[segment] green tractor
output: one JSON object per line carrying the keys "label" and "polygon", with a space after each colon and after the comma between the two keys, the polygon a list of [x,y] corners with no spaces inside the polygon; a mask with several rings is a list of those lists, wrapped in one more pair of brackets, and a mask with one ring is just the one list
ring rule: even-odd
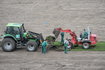
{"label": "green tractor", "polygon": [[26,46],[27,51],[32,52],[37,50],[40,45],[44,40],[42,34],[36,33],[29,31],[27,33],[24,27],[24,24],[13,23],[9,23],[5,26],[7,26],[5,32],[4,30],[4,34],[2,36],[3,39],[1,43],[1,48],[2,46],[3,51],[8,52],[14,51],[18,46]]}

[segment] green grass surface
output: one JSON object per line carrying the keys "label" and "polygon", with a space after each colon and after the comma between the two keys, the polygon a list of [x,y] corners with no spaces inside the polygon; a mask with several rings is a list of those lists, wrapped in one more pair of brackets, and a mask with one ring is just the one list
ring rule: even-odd
{"label": "green grass surface", "polygon": [[93,47],[89,49],[82,49],[81,46],[77,47],[75,47],[75,49],[70,50],[73,51],[105,51],[105,42],[98,42],[96,45],[96,47]]}

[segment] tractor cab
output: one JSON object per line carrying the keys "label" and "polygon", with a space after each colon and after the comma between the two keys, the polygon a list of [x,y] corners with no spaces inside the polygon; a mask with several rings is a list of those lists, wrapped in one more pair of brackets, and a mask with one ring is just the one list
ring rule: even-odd
{"label": "tractor cab", "polygon": [[8,35],[6,34],[14,36],[15,38],[19,40],[20,38],[21,40],[22,36],[26,31],[24,27],[24,24],[11,23],[8,23],[6,28],[5,35]]}
{"label": "tractor cab", "polygon": [[86,49],[90,48],[91,45],[91,47],[96,45],[97,41],[96,38],[96,34],[92,34],[89,28],[89,26],[86,30],[85,28],[84,31],[82,35],[83,36],[80,35],[81,38],[80,39],[78,42],[80,45],[83,45],[83,48]]}

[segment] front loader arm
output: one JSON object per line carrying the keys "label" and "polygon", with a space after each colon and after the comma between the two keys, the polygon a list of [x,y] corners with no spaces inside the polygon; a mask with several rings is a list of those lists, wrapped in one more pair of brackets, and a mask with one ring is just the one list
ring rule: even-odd
{"label": "front loader arm", "polygon": [[40,40],[41,44],[44,40],[43,35],[40,33],[41,34],[29,31],[28,32],[32,37],[37,39]]}

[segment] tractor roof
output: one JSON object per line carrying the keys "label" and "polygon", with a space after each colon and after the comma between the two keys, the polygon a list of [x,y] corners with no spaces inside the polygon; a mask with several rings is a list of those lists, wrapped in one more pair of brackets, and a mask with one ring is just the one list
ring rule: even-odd
{"label": "tractor roof", "polygon": [[20,27],[24,24],[14,23],[9,23],[5,26],[11,26],[16,27]]}

